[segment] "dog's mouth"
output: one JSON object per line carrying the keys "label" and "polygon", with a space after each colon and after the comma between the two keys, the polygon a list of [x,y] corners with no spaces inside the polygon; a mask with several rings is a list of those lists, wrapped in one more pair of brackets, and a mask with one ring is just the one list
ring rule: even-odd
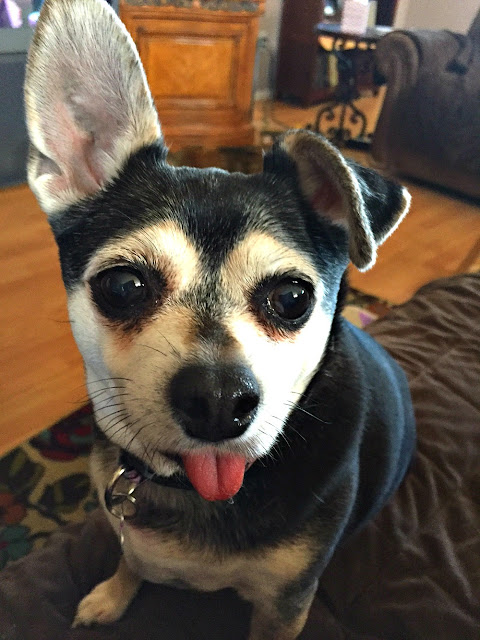
{"label": "dog's mouth", "polygon": [[[177,464],[184,472],[194,489],[207,501],[227,500],[233,497],[240,489],[243,483],[245,473],[256,460],[247,459],[245,455],[236,453],[224,452],[209,448],[178,454],[167,452],[161,452],[162,456]],[[141,463],[142,467],[139,471],[146,478],[156,480],[157,474]],[[130,462],[134,466],[138,467],[133,457],[129,456]]]}

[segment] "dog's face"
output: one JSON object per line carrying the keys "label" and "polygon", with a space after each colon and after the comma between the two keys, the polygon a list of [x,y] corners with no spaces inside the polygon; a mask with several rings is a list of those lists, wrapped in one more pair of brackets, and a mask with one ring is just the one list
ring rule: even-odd
{"label": "dog's face", "polygon": [[[27,71],[26,110],[32,145],[28,180],[49,218],[58,243],[74,335],[85,361],[87,381],[99,428],[114,442],[150,464],[157,472],[167,475],[177,471],[179,455],[191,480],[204,498],[228,498],[240,487],[246,463],[269,453],[283,431],[286,420],[319,367],[328,340],[340,282],[349,258],[360,268],[368,268],[375,260],[376,246],[385,239],[408,210],[407,193],[368,170],[347,163],[324,139],[306,132],[288,132],[266,157],[264,173],[250,176],[216,170],[174,169],[167,164],[158,121],[135,47],[116,16],[102,0],[47,0],[37,29]],[[218,481],[206,480],[213,472]]]}

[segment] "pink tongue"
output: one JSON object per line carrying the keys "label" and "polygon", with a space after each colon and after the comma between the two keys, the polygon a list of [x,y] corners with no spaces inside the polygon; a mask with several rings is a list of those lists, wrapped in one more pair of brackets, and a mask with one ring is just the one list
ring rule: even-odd
{"label": "pink tongue", "polygon": [[211,501],[228,499],[237,493],[242,485],[245,471],[246,460],[244,456],[229,454],[221,454],[210,451],[198,453],[189,453],[182,456],[183,462],[187,476],[199,494],[205,499]]}

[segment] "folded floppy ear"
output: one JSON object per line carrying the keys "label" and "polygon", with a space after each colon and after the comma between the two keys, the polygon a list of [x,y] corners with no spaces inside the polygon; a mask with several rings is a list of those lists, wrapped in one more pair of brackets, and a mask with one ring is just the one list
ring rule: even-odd
{"label": "folded floppy ear", "polygon": [[345,159],[338,150],[323,137],[307,131],[291,131],[284,134],[275,144],[273,150],[265,157],[265,170],[270,172],[287,171],[296,171],[299,187],[304,197],[318,215],[330,220],[334,223],[345,227],[349,235],[349,250],[351,260],[359,270],[364,271],[374,265],[376,258],[376,249],[396,228],[408,211],[411,195],[403,188],[395,183],[385,179],[374,171],[360,166],[353,162]]}
{"label": "folded floppy ear", "polygon": [[27,123],[31,144],[28,171],[29,184],[47,214],[53,215],[75,202],[98,191],[117,174],[129,156],[138,149],[161,139],[159,122],[141,63],[133,41],[118,17],[104,0],[46,0],[42,9],[28,58],[25,87]]}

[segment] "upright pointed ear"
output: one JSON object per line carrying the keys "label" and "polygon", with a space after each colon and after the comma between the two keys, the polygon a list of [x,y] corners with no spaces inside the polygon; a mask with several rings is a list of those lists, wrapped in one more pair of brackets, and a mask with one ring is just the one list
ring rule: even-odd
{"label": "upright pointed ear", "polygon": [[53,215],[85,197],[95,193],[116,176],[129,156],[141,147],[161,140],[160,125],[139,57],[132,39],[114,12],[104,0],[46,0],[42,9],[28,58],[25,87],[27,123],[31,144],[28,172],[29,183],[45,212]]}
{"label": "upright pointed ear", "polygon": [[345,227],[349,235],[349,250],[351,260],[360,271],[364,271],[372,267],[376,259],[376,249],[396,228],[408,211],[411,197],[406,189],[395,183],[385,179],[374,171],[360,166],[353,162],[345,159],[336,148],[323,137],[307,131],[291,131],[284,134],[275,144],[272,150],[265,158],[265,172],[296,172],[300,190],[306,200],[319,215]]}

